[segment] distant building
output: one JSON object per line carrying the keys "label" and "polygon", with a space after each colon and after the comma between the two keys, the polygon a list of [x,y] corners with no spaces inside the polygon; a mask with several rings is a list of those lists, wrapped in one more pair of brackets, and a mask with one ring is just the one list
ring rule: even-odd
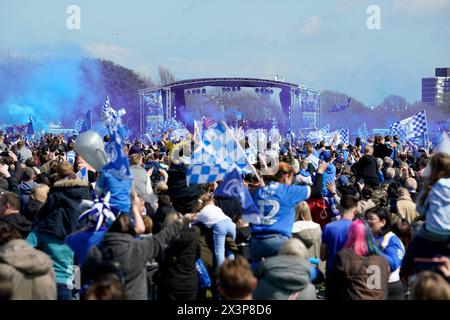
{"label": "distant building", "polygon": [[435,77],[429,78],[422,78],[422,102],[431,104],[435,105],[443,101],[445,93],[450,94],[450,68],[435,68]]}

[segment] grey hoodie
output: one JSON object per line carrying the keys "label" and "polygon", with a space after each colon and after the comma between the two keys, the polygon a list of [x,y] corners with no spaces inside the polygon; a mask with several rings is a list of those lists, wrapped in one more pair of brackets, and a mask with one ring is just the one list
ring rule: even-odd
{"label": "grey hoodie", "polygon": [[113,258],[120,263],[121,269],[125,282],[124,289],[125,299],[130,300],[147,300],[147,286],[146,263],[159,255],[173,241],[177,238],[183,228],[183,224],[177,222],[168,226],[156,235],[152,237],[141,239],[136,239],[129,234],[124,233],[110,232],[105,233],[104,237],[100,245],[92,248],[88,253],[81,268],[82,284],[87,284],[90,280],[94,280],[96,276],[95,272],[101,267],[103,259],[102,252],[99,248],[100,246],[105,253],[111,250]]}
{"label": "grey hoodie", "polygon": [[311,281],[311,273],[310,275],[311,265],[307,258],[296,256],[281,255],[267,258],[258,265],[255,275],[258,279],[258,284],[253,296],[255,300],[316,300],[316,295],[315,287]]}
{"label": "grey hoodie", "polygon": [[44,253],[31,247],[25,240],[19,239],[11,240],[0,248],[0,274],[1,274],[12,280],[13,288],[13,293],[11,299],[22,299],[29,300],[36,299],[55,300],[57,295],[55,276],[53,269],[53,261]]}

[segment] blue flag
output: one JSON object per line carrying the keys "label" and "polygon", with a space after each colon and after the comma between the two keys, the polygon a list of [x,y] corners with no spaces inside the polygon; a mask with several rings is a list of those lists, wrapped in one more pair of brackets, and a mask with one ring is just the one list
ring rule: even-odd
{"label": "blue flag", "polygon": [[337,112],[342,111],[350,107],[351,99],[352,98],[348,98],[347,103],[346,105],[337,105],[339,104],[334,105],[330,111],[331,112]]}
{"label": "blue flag", "polygon": [[89,108],[89,110],[85,115],[83,123],[82,122],[80,133],[91,129],[92,125],[91,115],[91,111]]}
{"label": "blue flag", "polygon": [[31,137],[32,136],[34,135],[34,131],[33,124],[31,116],[29,116],[29,122],[27,128],[27,135]]}
{"label": "blue flag", "polygon": [[259,211],[253,200],[250,193],[243,183],[242,178],[237,169],[235,169],[229,173],[225,176],[224,180],[218,187],[215,192],[215,195],[224,197],[233,198],[238,198],[241,202],[243,213],[243,219],[248,221],[252,221],[251,216],[258,215]]}

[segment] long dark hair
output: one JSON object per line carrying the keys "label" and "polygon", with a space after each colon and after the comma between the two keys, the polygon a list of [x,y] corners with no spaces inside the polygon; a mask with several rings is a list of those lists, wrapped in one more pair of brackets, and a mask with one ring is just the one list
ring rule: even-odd
{"label": "long dark hair", "polygon": [[431,167],[431,173],[430,177],[427,182],[424,186],[423,192],[419,200],[419,204],[424,205],[426,199],[433,186],[436,182],[442,178],[450,178],[450,156],[444,153],[439,152],[432,156],[430,163]]}
{"label": "long dark hair", "polygon": [[375,207],[371,209],[370,209],[366,212],[366,216],[367,218],[370,214],[374,214],[377,215],[380,220],[385,220],[386,222],[385,224],[378,233],[379,235],[383,236],[388,233],[391,229],[391,224],[388,212],[385,208],[379,207]]}
{"label": "long dark hair", "polygon": [[111,226],[108,231],[109,232],[123,233],[132,235],[134,238],[136,235],[136,233],[130,218],[127,214],[121,214],[114,222]]}

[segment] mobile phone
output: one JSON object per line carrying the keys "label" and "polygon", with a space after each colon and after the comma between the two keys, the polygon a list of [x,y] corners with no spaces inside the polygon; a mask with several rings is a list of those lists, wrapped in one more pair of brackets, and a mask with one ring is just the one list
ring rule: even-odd
{"label": "mobile phone", "polygon": [[415,258],[414,261],[414,269],[417,273],[418,272],[426,270],[436,270],[439,266],[443,265],[443,261],[436,261],[436,258]]}

